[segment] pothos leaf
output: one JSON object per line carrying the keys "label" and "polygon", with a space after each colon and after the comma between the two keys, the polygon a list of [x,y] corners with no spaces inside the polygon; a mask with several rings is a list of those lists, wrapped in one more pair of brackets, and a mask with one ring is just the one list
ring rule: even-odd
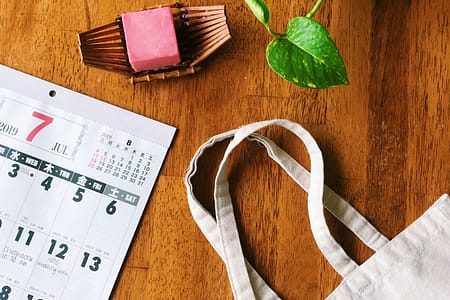
{"label": "pothos leaf", "polygon": [[289,22],[285,37],[276,38],[268,46],[266,52],[266,58],[271,68],[282,77],[291,82],[297,85],[308,88],[326,88],[337,85],[344,84],[348,84],[348,79],[344,63],[334,43],[330,37],[328,31],[319,23],[308,17],[298,17],[293,19]]}
{"label": "pothos leaf", "polygon": [[270,19],[270,13],[269,9],[264,1],[265,0],[245,0],[246,3],[249,7],[257,19],[262,23],[267,26],[268,23]]}

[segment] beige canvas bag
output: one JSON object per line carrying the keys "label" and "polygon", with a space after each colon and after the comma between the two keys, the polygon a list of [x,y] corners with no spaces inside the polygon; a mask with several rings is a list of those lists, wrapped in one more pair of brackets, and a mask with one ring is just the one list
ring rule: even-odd
{"label": "beige canvas bag", "polygon": [[[190,209],[194,219],[205,236],[225,263],[235,299],[280,299],[277,295],[265,282],[244,257],[241,246],[228,185],[226,170],[229,155],[238,144],[245,139],[257,141],[266,148],[269,156],[275,161],[303,188],[308,191],[308,211],[311,229],[317,245],[327,260],[344,279],[341,283],[326,299],[428,299],[433,300],[450,299],[450,198],[444,193],[421,217],[390,241],[378,231],[344,199],[324,185],[323,164],[322,154],[313,137],[298,124],[285,120],[278,119],[250,124],[237,129],[214,136],[200,147],[192,160],[185,178]],[[199,203],[194,194],[191,180],[197,169],[197,161],[205,151],[215,143],[232,137],[221,162],[215,180],[214,200],[216,219]],[[353,261],[331,235],[324,218],[323,207],[327,209],[352,231],[367,245],[377,252],[360,266]],[[311,160],[311,169],[310,173],[271,140],[254,132],[271,125],[281,126],[293,132],[305,145]]]}

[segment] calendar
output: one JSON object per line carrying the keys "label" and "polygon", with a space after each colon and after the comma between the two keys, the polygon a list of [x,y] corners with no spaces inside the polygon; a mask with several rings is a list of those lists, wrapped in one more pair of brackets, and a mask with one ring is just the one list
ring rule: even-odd
{"label": "calendar", "polygon": [[110,295],[131,242],[174,135],[175,128],[77,93],[0,65],[0,300],[108,299]]}

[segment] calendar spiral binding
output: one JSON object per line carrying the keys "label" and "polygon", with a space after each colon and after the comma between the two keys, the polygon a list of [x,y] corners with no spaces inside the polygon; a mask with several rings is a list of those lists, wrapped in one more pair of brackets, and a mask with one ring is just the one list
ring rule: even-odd
{"label": "calendar spiral binding", "polygon": [[181,58],[181,62],[175,65],[137,72],[132,68],[128,56],[121,16],[117,17],[115,21],[78,34],[81,57],[84,65],[113,71],[129,75],[132,83],[150,82],[154,80],[174,78],[196,73],[201,69],[199,64],[216,51],[231,38],[225,11],[225,5],[205,6],[188,6],[178,3],[161,5],[143,9],[145,10],[171,6],[174,20],[176,35]]}

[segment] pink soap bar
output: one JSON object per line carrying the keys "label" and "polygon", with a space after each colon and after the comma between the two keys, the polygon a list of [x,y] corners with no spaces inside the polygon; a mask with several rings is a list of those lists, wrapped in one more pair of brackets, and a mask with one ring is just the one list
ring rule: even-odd
{"label": "pink soap bar", "polygon": [[163,7],[154,9],[122,14],[122,21],[127,47],[128,56],[132,67],[135,71],[149,70],[177,64],[181,61],[176,36],[172,12],[170,7]]}

